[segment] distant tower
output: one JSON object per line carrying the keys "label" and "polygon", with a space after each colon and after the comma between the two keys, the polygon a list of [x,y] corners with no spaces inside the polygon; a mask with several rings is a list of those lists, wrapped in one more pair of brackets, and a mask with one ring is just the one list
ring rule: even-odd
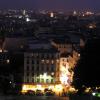
{"label": "distant tower", "polygon": [[77,14],[77,12],[75,10],[73,13],[73,16],[76,16]]}
{"label": "distant tower", "polygon": [[24,11],[22,12],[25,17],[26,14],[26,10],[22,10]]}
{"label": "distant tower", "polygon": [[52,11],[50,14],[50,17],[54,18],[52,17],[54,17],[54,13]]}

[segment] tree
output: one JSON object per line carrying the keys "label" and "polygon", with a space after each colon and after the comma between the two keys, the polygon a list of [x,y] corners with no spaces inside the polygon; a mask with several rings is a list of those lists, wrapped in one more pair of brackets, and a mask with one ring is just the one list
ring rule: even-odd
{"label": "tree", "polygon": [[88,40],[85,46],[81,51],[81,56],[79,61],[76,66],[74,70],[75,74],[74,75],[74,79],[73,84],[74,84],[76,88],[81,89],[82,89],[83,86],[92,87],[100,86],[100,39],[92,39]]}

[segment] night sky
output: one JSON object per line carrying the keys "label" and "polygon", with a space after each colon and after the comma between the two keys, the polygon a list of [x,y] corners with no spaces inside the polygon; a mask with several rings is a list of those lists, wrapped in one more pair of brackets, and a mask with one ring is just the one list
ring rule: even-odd
{"label": "night sky", "polygon": [[38,9],[45,10],[43,9],[47,10],[51,10],[64,11],[68,11],[77,10],[81,11],[88,10],[96,11],[96,12],[100,11],[100,0],[0,0],[0,9],[31,9],[40,10]]}

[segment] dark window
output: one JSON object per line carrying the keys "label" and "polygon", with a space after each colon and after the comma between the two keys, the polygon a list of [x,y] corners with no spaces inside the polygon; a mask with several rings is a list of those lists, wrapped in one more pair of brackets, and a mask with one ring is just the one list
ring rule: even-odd
{"label": "dark window", "polygon": [[33,71],[32,76],[34,76],[34,72]]}
{"label": "dark window", "polygon": [[34,82],[34,78],[32,78],[32,82]]}
{"label": "dark window", "polygon": [[32,71],[34,71],[34,66],[32,66]]}
{"label": "dark window", "polygon": [[27,59],[27,64],[29,64],[29,59]]}
{"label": "dark window", "polygon": [[37,83],[41,82],[40,81],[40,79],[37,79]]}
{"label": "dark window", "polygon": [[51,83],[54,83],[54,81],[55,80],[51,79]]}
{"label": "dark window", "polygon": [[38,70],[36,71],[39,71],[39,67],[38,64],[36,69]]}
{"label": "dark window", "polygon": [[49,71],[49,67],[47,66],[46,70]]}
{"label": "dark window", "polygon": [[51,66],[51,70],[53,73],[54,69],[54,66]]}
{"label": "dark window", "polygon": [[27,66],[26,70],[29,71],[29,66]]}
{"label": "dark window", "polygon": [[27,82],[29,82],[29,78],[27,78]]}
{"label": "dark window", "polygon": [[27,78],[29,76],[29,72],[27,72]]}
{"label": "dark window", "polygon": [[43,59],[44,58],[44,54],[41,54],[41,58]]}
{"label": "dark window", "polygon": [[46,83],[49,83],[49,79],[46,79]]}
{"label": "dark window", "polygon": [[52,60],[54,57],[54,55],[51,55]]}
{"label": "dark window", "polygon": [[41,67],[41,71],[44,71],[44,66],[39,66]]}
{"label": "dark window", "polygon": [[39,64],[39,60],[38,59],[36,63]]}
{"label": "dark window", "polygon": [[32,64],[34,64],[34,60],[32,60]]}

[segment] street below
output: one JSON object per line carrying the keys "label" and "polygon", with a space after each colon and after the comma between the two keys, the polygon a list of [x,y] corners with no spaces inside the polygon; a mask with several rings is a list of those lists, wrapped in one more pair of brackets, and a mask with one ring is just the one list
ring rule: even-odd
{"label": "street below", "polygon": [[21,95],[23,96],[0,96],[0,100],[69,100],[69,98],[68,97],[64,97],[54,96],[25,96]]}

